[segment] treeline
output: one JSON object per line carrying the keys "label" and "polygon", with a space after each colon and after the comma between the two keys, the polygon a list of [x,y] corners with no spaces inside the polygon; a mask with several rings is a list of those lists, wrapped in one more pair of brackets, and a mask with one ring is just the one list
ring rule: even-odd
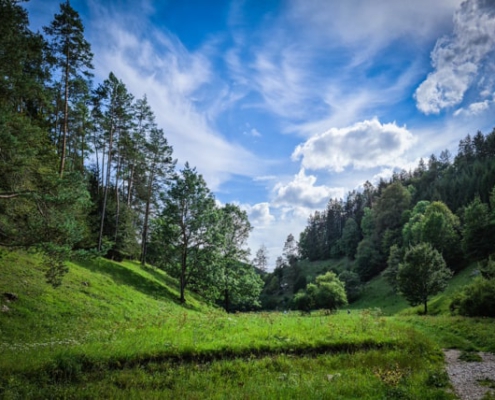
{"label": "treeline", "polygon": [[180,280],[180,300],[184,303],[186,286],[221,304],[228,310],[255,307],[262,284],[259,276],[247,262],[248,252],[244,247],[251,228],[246,213],[233,205],[218,206],[201,175],[187,163],[181,171],[177,171],[172,149],[145,96],[137,100],[128,90],[124,82],[112,73],[101,84],[93,85],[91,44],[84,38],[84,27],[80,17],[68,1],[61,4],[59,12],[40,34],[30,31],[27,11],[14,0],[0,0],[0,246],[7,248],[26,248],[35,250],[42,254],[48,281],[57,287],[67,270],[65,261],[71,258],[102,255],[119,260],[125,258],[140,259],[143,266],[152,261]]}

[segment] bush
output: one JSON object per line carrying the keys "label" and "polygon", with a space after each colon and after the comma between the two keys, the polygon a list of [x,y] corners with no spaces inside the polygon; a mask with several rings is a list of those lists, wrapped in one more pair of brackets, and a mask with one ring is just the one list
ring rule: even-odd
{"label": "bush", "polygon": [[467,286],[458,294],[454,298],[450,305],[451,311],[458,314],[471,317],[479,316],[482,317],[495,317],[495,279],[486,279],[479,277],[471,284]]}

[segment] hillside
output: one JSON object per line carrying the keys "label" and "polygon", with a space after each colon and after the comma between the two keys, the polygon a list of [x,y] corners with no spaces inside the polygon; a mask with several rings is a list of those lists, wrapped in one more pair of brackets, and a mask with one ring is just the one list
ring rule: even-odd
{"label": "hillside", "polygon": [[[392,315],[396,314],[405,315],[421,314],[423,310],[421,306],[415,307],[410,307],[406,300],[398,294],[393,292],[382,276],[378,276],[366,284],[360,298],[355,302],[349,305],[349,309],[355,309],[378,308],[386,315]],[[477,268],[476,263],[464,269],[458,273],[451,279],[447,288],[445,291],[433,297],[429,302],[429,315],[449,314],[449,305],[454,294],[474,279],[474,272]]]}
{"label": "hillside", "polygon": [[[55,288],[44,282],[45,278],[36,254],[21,252],[3,252],[0,261],[1,276],[0,281],[0,327],[0,342],[4,345],[8,343],[43,343],[81,341],[88,341],[97,331],[100,336],[111,336],[113,331],[141,324],[160,326],[170,314],[203,312],[212,310],[192,294],[188,294],[186,307],[179,305],[177,282],[162,271],[150,267],[143,269],[138,263],[126,261],[121,263],[100,259],[68,263],[70,271],[64,279],[61,287]],[[16,301],[9,302],[5,293],[11,293],[18,297]]]}

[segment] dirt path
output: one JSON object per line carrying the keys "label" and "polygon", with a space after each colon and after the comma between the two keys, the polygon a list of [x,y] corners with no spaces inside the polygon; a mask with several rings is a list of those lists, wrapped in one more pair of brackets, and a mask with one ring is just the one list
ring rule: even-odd
{"label": "dirt path", "polygon": [[482,399],[486,392],[491,391],[495,396],[495,390],[480,384],[479,380],[486,380],[487,383],[495,384],[495,354],[479,352],[483,361],[479,362],[468,362],[458,359],[462,351],[456,350],[444,350],[445,358],[447,363],[446,370],[456,393],[461,400],[477,400]]}

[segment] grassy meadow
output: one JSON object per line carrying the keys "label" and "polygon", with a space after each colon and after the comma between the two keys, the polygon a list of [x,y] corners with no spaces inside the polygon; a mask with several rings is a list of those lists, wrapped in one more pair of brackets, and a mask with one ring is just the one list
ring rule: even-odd
{"label": "grassy meadow", "polygon": [[0,293],[16,293],[18,300],[9,302],[2,296],[0,303],[0,398],[11,399],[47,398],[92,398],[269,399],[387,399],[453,399],[444,369],[442,347],[456,347],[467,351],[482,350],[495,351],[494,324],[491,320],[473,320],[445,315],[422,317],[405,308],[396,317],[385,316],[378,308],[378,299],[369,308],[346,310],[334,314],[266,313],[227,314],[188,293],[186,306],[178,303],[177,282],[159,270],[144,268],[133,262],[117,263],[102,259],[73,263],[62,287],[54,289],[45,283],[35,255],[20,252],[3,253],[0,262]]}

